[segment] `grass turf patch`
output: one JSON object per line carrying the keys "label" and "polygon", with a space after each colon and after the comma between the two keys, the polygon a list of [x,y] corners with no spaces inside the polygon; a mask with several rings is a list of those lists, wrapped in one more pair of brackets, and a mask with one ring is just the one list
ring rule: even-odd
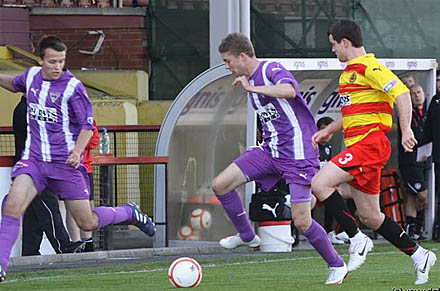
{"label": "grass turf patch", "polygon": [[[316,251],[295,250],[291,253],[278,253],[274,254],[258,253],[247,256],[212,258],[201,256],[194,256],[203,267],[203,278],[198,290],[334,290],[388,290],[422,289],[439,288],[440,276],[440,270],[438,264],[431,270],[429,282],[422,286],[414,286],[415,277],[412,260],[389,243],[376,245],[361,268],[350,273],[341,286],[324,286],[328,273],[327,266]],[[169,290],[174,289],[169,282],[167,276],[167,270],[174,257],[166,261],[138,264],[121,264],[113,266],[86,268],[54,269],[54,270],[14,273],[9,274],[7,281],[0,285],[5,290],[134,290]],[[347,245],[336,248],[347,263],[348,259]],[[422,245],[438,254],[438,243],[427,242]]]}

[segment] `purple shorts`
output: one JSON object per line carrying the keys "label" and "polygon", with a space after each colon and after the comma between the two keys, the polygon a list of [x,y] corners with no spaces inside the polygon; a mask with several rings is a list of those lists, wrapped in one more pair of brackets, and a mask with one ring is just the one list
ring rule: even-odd
{"label": "purple shorts", "polygon": [[319,159],[297,160],[291,159],[275,159],[258,147],[245,152],[233,162],[241,169],[248,181],[256,181],[264,191],[268,191],[276,185],[280,179],[284,179],[289,186],[291,197],[291,202],[298,203],[306,202],[311,200],[311,192],[310,187],[312,179],[319,169]]}
{"label": "purple shorts", "polygon": [[62,198],[68,200],[78,200],[89,199],[89,193],[90,193],[86,166],[81,164],[77,170],[69,164],[54,162],[47,162],[31,160],[19,160],[14,166],[12,170],[11,177],[14,178],[22,174],[28,174],[33,180],[39,194],[45,189],[48,188],[57,194]]}

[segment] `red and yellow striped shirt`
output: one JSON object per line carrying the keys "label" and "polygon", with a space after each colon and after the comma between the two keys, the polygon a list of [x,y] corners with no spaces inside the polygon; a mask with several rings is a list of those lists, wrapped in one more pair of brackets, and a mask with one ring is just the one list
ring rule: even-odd
{"label": "red and yellow striped shirt", "polygon": [[348,147],[362,140],[371,132],[380,130],[387,132],[391,129],[393,108],[396,97],[404,93],[409,91],[394,73],[389,70],[386,66],[379,64],[374,54],[366,54],[348,62],[347,66],[344,70],[340,77],[339,84],[339,90],[342,106],[341,110],[343,123],[345,145]]}

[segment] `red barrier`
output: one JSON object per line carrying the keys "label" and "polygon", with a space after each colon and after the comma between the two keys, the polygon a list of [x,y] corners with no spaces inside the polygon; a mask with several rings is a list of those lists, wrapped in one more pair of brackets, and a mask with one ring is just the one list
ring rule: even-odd
{"label": "red barrier", "polygon": [[381,191],[380,196],[383,208],[383,212],[389,217],[396,222],[403,228],[405,227],[405,217],[404,206],[402,198],[400,192],[400,188],[399,177],[396,169],[388,169],[390,170],[383,171],[381,177]]}

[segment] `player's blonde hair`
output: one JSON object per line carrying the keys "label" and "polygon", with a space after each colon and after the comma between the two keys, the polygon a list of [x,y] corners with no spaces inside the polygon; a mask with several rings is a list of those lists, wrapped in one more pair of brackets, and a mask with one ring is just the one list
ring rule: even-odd
{"label": "player's blonde hair", "polygon": [[227,37],[223,39],[218,49],[220,53],[230,53],[235,56],[240,55],[240,53],[244,53],[250,57],[254,57],[255,55],[254,47],[249,39],[246,35],[239,33],[230,33]]}

